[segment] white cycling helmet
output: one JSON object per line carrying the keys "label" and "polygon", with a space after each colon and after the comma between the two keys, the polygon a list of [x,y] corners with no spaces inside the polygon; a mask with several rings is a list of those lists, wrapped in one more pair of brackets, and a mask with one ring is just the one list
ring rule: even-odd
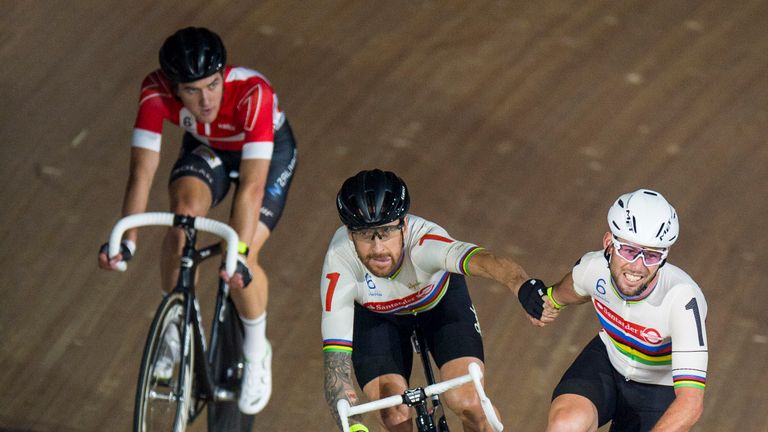
{"label": "white cycling helmet", "polygon": [[609,210],[607,218],[610,229],[614,236],[643,246],[659,248],[667,248],[673,245],[679,234],[679,223],[675,210],[660,193],[647,189],[641,189],[620,196]]}

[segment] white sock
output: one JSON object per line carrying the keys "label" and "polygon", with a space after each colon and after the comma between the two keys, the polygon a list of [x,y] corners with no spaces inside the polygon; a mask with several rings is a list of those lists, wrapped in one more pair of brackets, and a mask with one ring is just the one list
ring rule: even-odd
{"label": "white sock", "polygon": [[249,361],[256,361],[261,354],[265,352],[267,343],[266,334],[266,311],[262,315],[254,319],[248,319],[241,316],[244,327],[244,333],[243,350],[245,358]]}

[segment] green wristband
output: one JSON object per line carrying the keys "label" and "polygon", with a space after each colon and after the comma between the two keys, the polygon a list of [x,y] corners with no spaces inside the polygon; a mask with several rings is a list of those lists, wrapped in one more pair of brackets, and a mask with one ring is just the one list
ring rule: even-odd
{"label": "green wristband", "polygon": [[249,250],[249,248],[245,242],[239,241],[238,246],[238,253],[244,255],[244,256],[248,256]]}
{"label": "green wristband", "polygon": [[554,307],[558,310],[562,309],[566,307],[566,305],[562,305],[557,302],[552,295],[553,287],[549,287],[548,289],[547,287],[547,295]]}

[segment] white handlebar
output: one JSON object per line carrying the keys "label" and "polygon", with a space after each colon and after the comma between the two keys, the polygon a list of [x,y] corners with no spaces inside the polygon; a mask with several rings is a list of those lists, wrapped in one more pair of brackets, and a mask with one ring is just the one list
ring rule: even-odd
{"label": "white handlebar", "polygon": [[[482,372],[479,365],[474,362],[469,364],[468,370],[468,374],[445,381],[433,384],[424,388],[426,396],[438,395],[469,382],[473,382],[478,395],[481,401],[481,405],[484,412],[489,423],[496,432],[503,432],[503,425],[500,421],[492,405],[490,400],[486,395],[482,386]],[[346,399],[342,399],[337,402],[337,408],[344,432],[349,432],[349,426],[348,417],[355,415],[378,410],[395,406],[403,403],[403,395],[395,395],[359,405],[351,406]]]}
{"label": "white handlebar", "polygon": [[[124,217],[117,222],[112,231],[110,236],[108,254],[110,259],[120,253],[120,243],[124,232],[130,229],[145,226],[173,226],[175,215],[168,212],[151,212],[131,215]],[[225,267],[228,275],[233,276],[236,269],[239,238],[236,231],[229,226],[221,222],[202,217],[196,217],[194,223],[194,228],[198,230],[214,234],[226,240],[227,244],[227,249],[225,263]],[[127,268],[127,264],[123,261],[118,264],[118,270],[123,271]]]}
{"label": "white handlebar", "polygon": [[469,373],[472,377],[476,391],[480,399],[481,406],[489,423],[492,427],[494,431],[499,432],[503,431],[503,425],[497,415],[490,400],[485,393],[481,380],[482,378],[482,372],[479,365],[476,363],[470,363],[469,368]]}

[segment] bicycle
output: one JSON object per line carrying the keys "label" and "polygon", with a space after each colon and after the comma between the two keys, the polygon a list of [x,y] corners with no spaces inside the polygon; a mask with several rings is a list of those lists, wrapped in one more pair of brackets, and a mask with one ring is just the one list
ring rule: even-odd
{"label": "bicycle", "polygon": [[[209,349],[207,349],[199,304],[195,295],[195,274],[198,265],[206,259],[222,254],[221,242],[196,250],[197,231],[212,233],[227,241],[225,268],[228,274],[234,274],[237,262],[238,237],[236,232],[226,224],[202,217],[192,217],[163,212],[133,214],[119,220],[111,232],[109,244],[109,257],[118,253],[122,236],[126,230],[146,226],[173,226],[184,230],[186,239],[180,262],[180,270],[176,286],[161,302],[156,312],[147,337],[140,368],[136,392],[133,431],[138,432],[167,431],[181,432],[207,408],[209,431],[248,432],[253,428],[254,416],[241,413],[237,405],[237,398],[244,365],[242,350],[242,324],[229,294],[229,286],[220,279],[211,329]],[[170,356],[173,362],[169,369],[160,367]],[[121,263],[119,270],[124,271],[127,263]],[[178,343],[174,344],[173,332],[178,336]],[[171,371],[165,377],[163,371]]]}
{"label": "bicycle", "polygon": [[497,432],[503,431],[503,425],[498,418],[491,402],[485,393],[481,382],[482,372],[478,363],[470,363],[468,367],[468,374],[441,382],[436,382],[433,374],[429,357],[428,347],[417,323],[410,338],[415,352],[419,354],[423,365],[427,386],[410,388],[406,390],[401,394],[391,396],[359,405],[351,406],[348,400],[342,399],[337,402],[337,409],[342,425],[343,432],[349,432],[349,427],[348,417],[404,404],[415,409],[416,414],[415,419],[417,431],[422,432],[449,432],[449,428],[439,400],[439,395],[447,391],[473,381],[477,393],[480,399],[482,408],[491,427]]}

